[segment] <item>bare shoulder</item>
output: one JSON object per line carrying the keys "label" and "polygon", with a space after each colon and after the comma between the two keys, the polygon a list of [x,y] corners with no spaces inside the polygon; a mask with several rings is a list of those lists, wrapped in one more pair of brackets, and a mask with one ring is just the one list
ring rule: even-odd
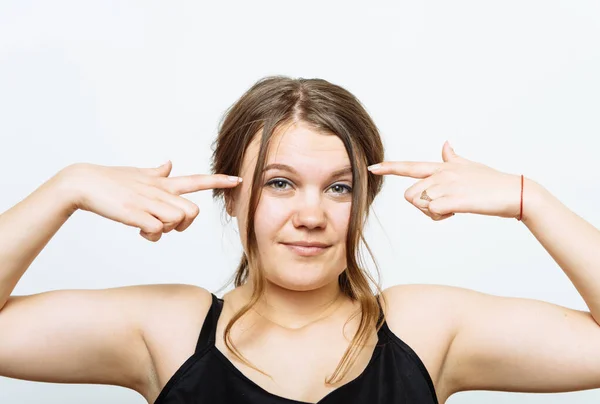
{"label": "bare shoulder", "polygon": [[390,317],[390,321],[394,321],[394,316],[405,314],[406,305],[411,303],[410,312],[421,313],[433,310],[435,313],[439,309],[451,309],[446,306],[450,302],[458,303],[463,301],[473,294],[482,294],[474,290],[449,285],[433,284],[398,284],[383,290],[383,294],[388,304],[384,309],[386,315]]}
{"label": "bare shoulder", "polygon": [[135,390],[149,400],[159,384],[180,359],[194,350],[194,344],[211,301],[211,293],[201,288],[189,285],[133,285],[103,289],[83,290],[56,290],[29,295],[11,295],[0,312],[0,376],[26,380],[56,383],[74,383],[118,385]]}
{"label": "bare shoulder", "polygon": [[142,393],[149,402],[154,401],[166,383],[177,370],[194,352],[201,328],[212,303],[212,294],[207,290],[199,286],[184,284],[145,285],[144,291],[147,295],[145,302],[144,314],[140,319],[144,340],[151,358],[152,365],[149,370],[147,391]]}
{"label": "bare shoulder", "polygon": [[448,351],[456,332],[460,314],[461,301],[465,300],[467,295],[474,292],[468,289],[446,285],[428,284],[407,284],[391,286],[383,291],[383,296],[385,300],[382,304],[388,326],[392,332],[412,348],[422,361],[431,377],[435,386],[439,402],[443,403],[451,393],[444,377],[444,366]]}

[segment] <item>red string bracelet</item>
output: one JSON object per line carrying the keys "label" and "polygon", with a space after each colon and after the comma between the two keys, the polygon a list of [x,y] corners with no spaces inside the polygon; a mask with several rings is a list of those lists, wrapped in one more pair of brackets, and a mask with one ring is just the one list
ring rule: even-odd
{"label": "red string bracelet", "polygon": [[518,218],[516,219],[519,221],[521,221],[523,212],[523,193],[524,181],[524,177],[525,176],[521,175],[521,190],[520,209],[520,213]]}

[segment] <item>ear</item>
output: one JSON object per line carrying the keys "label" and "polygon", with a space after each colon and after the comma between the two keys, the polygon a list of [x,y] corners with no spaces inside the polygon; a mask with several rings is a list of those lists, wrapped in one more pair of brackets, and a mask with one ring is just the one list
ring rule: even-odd
{"label": "ear", "polygon": [[236,205],[235,201],[234,194],[233,192],[226,192],[224,195],[225,205],[226,211],[228,215],[232,217],[236,217],[237,213]]}

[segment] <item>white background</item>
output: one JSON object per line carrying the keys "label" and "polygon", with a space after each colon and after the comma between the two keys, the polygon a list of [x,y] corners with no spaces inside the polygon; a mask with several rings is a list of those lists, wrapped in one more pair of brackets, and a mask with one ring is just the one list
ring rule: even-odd
{"label": "white background", "polygon": [[[270,74],[324,78],[353,92],[366,106],[380,128],[389,160],[441,161],[442,143],[448,138],[458,154],[506,172],[522,173],[542,184],[570,208],[597,227],[600,223],[600,164],[598,156],[600,125],[600,3],[593,1],[481,1],[381,2],[296,2],[86,1],[2,1],[0,7],[0,212],[11,208],[64,166],[79,161],[110,165],[157,166],[171,158],[174,175],[208,172],[211,143],[223,112],[255,81]],[[367,237],[380,264],[384,288],[399,283],[435,283],[455,285],[494,294],[540,299],[577,309],[587,307],[566,276],[521,222],[466,214],[435,223],[405,201],[402,193],[416,180],[388,177],[384,190],[376,201]],[[165,234],[159,243],[151,243],[137,235],[137,230],[85,212],[77,212],[50,242],[18,284],[14,294],[26,294],[62,288],[99,288],[142,283],[193,283],[216,292],[235,269],[240,249],[234,224],[221,224],[220,209],[208,191],[187,196],[202,207],[200,216],[186,232]],[[141,395],[119,387],[47,384],[0,378],[0,403],[145,403]],[[598,403],[600,390],[559,394],[522,394],[498,392],[463,392],[452,397],[447,403]]]}

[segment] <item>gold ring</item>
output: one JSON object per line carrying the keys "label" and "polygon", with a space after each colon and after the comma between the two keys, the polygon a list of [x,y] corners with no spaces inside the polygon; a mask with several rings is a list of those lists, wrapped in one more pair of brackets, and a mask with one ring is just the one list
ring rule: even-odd
{"label": "gold ring", "polygon": [[427,193],[427,190],[424,190],[421,195],[420,198],[420,199],[429,201],[433,201],[432,200]]}

